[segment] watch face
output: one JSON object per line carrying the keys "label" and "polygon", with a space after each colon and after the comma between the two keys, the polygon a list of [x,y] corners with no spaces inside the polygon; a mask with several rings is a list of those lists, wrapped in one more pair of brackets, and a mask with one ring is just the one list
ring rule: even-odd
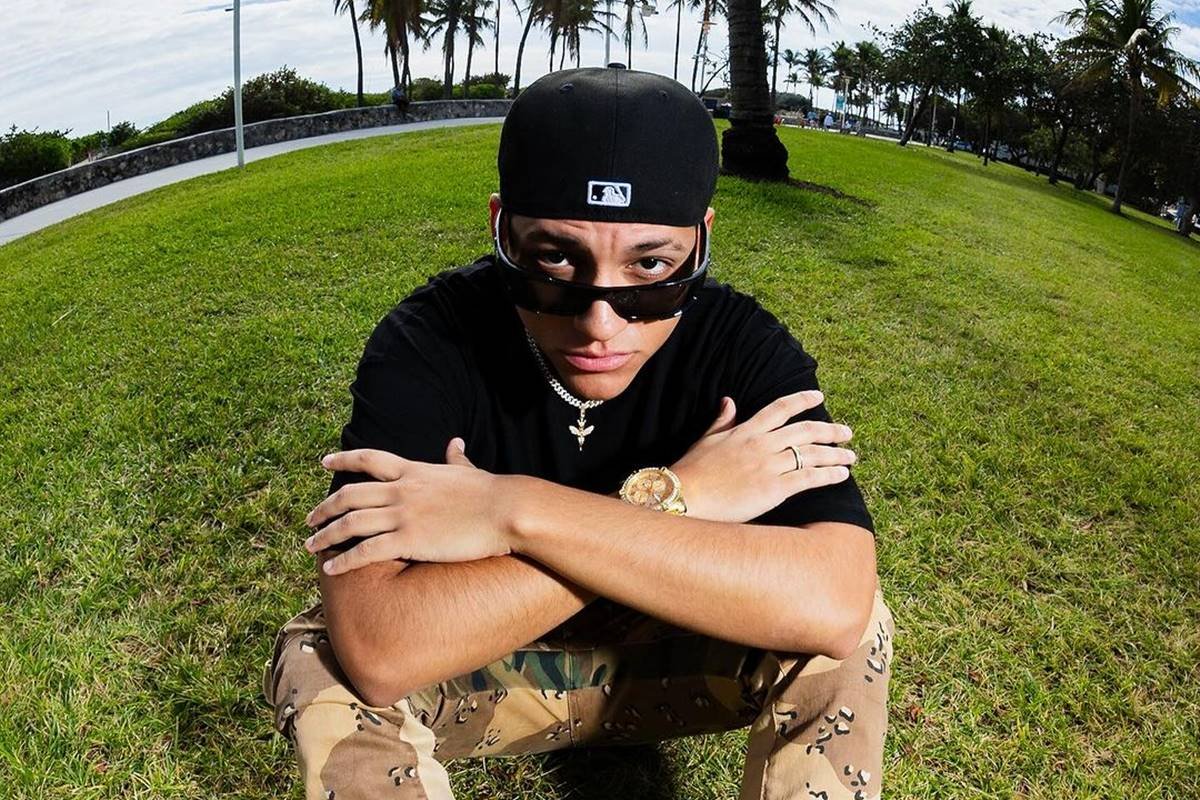
{"label": "watch face", "polygon": [[654,468],[647,468],[636,473],[631,477],[626,489],[626,494],[629,500],[635,504],[655,508],[670,499],[678,491],[675,483],[666,473]]}

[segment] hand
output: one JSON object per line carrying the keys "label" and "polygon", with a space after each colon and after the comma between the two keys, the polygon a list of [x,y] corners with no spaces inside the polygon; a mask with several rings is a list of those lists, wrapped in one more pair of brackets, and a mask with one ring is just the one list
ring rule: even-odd
{"label": "hand", "polygon": [[[746,522],[775,507],[789,497],[800,492],[845,480],[849,475],[848,465],[855,463],[857,456],[850,449],[819,444],[849,442],[853,432],[845,425],[807,420],[784,425],[788,419],[821,403],[824,397],[817,389],[781,396],[740,425],[733,425],[736,413],[734,401],[726,396],[717,418],[704,435],[671,468],[680,478],[688,515],[713,521]],[[797,471],[795,458],[788,445],[797,445],[804,468]]]}
{"label": "hand", "polygon": [[378,480],[345,485],[317,505],[305,520],[312,528],[339,514],[345,514],[306,540],[305,548],[313,553],[353,537],[371,537],[324,563],[324,571],[332,576],[376,562],[396,559],[442,562],[475,560],[509,553],[508,494],[501,485],[503,477],[475,467],[460,448],[458,436],[448,444],[445,466],[417,461],[379,450],[361,449],[333,453],[321,461],[325,469],[367,473]]}

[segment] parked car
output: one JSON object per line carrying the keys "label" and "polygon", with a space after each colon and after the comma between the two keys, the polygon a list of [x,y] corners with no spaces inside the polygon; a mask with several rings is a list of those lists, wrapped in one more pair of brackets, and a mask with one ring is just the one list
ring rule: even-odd
{"label": "parked car", "polygon": [[705,97],[701,100],[714,118],[722,118],[729,119],[732,107],[731,103],[723,101],[719,98],[711,97]]}

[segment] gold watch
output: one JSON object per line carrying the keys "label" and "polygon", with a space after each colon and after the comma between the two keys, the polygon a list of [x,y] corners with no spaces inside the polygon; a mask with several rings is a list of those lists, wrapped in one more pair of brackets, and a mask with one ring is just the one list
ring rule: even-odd
{"label": "gold watch", "polygon": [[665,467],[649,467],[638,469],[627,477],[618,493],[621,499],[634,505],[678,515],[685,515],[687,510],[683,497],[680,479],[673,471]]}

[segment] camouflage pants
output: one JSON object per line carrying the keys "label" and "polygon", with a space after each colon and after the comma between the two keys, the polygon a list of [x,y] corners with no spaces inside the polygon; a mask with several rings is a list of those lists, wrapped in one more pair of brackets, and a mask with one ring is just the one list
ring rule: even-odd
{"label": "camouflage pants", "polygon": [[894,622],[877,584],[873,611],[856,651],[844,660],[752,648],[687,631],[601,597],[545,636],[480,669],[421,688],[388,708],[364,704],[339,668],[331,648],[320,603],[295,616],[280,629],[263,676],[263,692],[273,709],[276,728],[293,742],[309,800],[351,800],[381,797],[452,799],[445,762],[456,757],[512,755],[591,745],[647,743],[675,737],[718,732],[751,726],[739,800],[769,798],[878,798],[880,793]]}

